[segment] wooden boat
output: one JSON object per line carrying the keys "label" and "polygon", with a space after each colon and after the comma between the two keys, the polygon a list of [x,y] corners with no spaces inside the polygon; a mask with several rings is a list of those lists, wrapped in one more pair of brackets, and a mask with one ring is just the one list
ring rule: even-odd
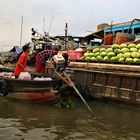
{"label": "wooden boat", "polygon": [[113,64],[94,63],[78,62],[71,62],[70,66],[73,67],[69,69],[75,70],[74,71],[74,75],[71,77],[80,88],[81,86],[81,90],[83,90],[83,94],[87,96],[88,95],[89,95],[95,98],[101,99],[105,99],[113,101],[121,102],[129,104],[136,104],[140,105],[140,65],[133,65]]}
{"label": "wooden boat", "polygon": [[[59,98],[58,91],[57,91],[61,85],[61,80],[55,79],[54,78],[50,81],[28,80],[22,80],[18,79],[6,78],[1,77],[0,84],[1,92],[0,94],[4,96],[6,96],[6,98],[22,99],[25,100],[31,100],[35,101],[40,100],[48,101],[48,102],[57,100]],[[37,75],[32,75],[32,77],[36,76]]]}

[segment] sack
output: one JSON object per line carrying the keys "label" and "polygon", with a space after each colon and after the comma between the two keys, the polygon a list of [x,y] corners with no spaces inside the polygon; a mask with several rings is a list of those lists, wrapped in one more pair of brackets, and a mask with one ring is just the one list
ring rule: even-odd
{"label": "sack", "polygon": [[31,74],[28,72],[21,72],[18,78],[18,79],[31,80]]}

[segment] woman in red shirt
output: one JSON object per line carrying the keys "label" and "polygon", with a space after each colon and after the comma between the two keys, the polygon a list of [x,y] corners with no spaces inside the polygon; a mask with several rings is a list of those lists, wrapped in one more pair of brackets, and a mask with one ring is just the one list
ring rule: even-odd
{"label": "woman in red shirt", "polygon": [[29,45],[24,45],[22,48],[23,52],[20,56],[15,68],[14,72],[15,78],[19,78],[18,77],[20,73],[21,72],[25,72],[26,70],[27,61],[29,53],[30,53],[30,49]]}

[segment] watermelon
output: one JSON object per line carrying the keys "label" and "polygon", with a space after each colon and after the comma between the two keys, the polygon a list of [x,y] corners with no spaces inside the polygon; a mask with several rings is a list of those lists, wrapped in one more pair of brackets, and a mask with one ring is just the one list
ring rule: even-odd
{"label": "watermelon", "polygon": [[107,54],[107,52],[102,52],[100,55],[103,57],[105,57]]}
{"label": "watermelon", "polygon": [[118,57],[114,56],[116,57],[111,57],[110,60],[114,62],[117,62],[118,61]]}
{"label": "watermelon", "polygon": [[139,58],[140,56],[139,52],[132,52],[131,55],[133,58]]}
{"label": "watermelon", "polygon": [[136,47],[138,49],[140,49],[140,44],[137,44]]}
{"label": "watermelon", "polygon": [[136,48],[136,44],[130,44],[129,43],[128,48]]}
{"label": "watermelon", "polygon": [[119,58],[123,58],[124,56],[124,54],[122,53],[120,53],[116,56]]}
{"label": "watermelon", "polygon": [[119,54],[121,51],[120,49],[115,49],[114,52],[115,54]]}
{"label": "watermelon", "polygon": [[94,50],[93,48],[93,53],[101,52],[100,51],[100,49],[99,48],[95,48]]}
{"label": "watermelon", "polygon": [[126,58],[130,58],[131,57],[131,53],[130,52],[126,52],[125,54],[124,52],[124,57]]}
{"label": "watermelon", "polygon": [[102,61],[103,60],[103,56],[102,58],[100,55],[95,58],[99,61]]}
{"label": "watermelon", "polygon": [[86,57],[85,59],[86,61],[90,61],[91,59],[91,57]]}
{"label": "watermelon", "polygon": [[129,49],[127,48],[122,48],[121,51],[123,53],[129,52]]}
{"label": "watermelon", "polygon": [[118,61],[122,63],[125,61],[125,58],[121,57],[123,58],[119,58]]}
{"label": "watermelon", "polygon": [[96,57],[92,57],[91,60],[93,61],[97,61]]}
{"label": "watermelon", "polygon": [[107,62],[111,59],[107,56],[106,56],[102,59]]}
{"label": "watermelon", "polygon": [[140,63],[140,59],[138,58],[134,58],[133,61],[135,63]]}
{"label": "watermelon", "polygon": [[126,58],[126,61],[124,61],[130,63],[134,61],[133,60],[132,58]]}
{"label": "watermelon", "polygon": [[106,55],[111,58],[111,57],[115,56],[115,53],[114,52],[110,52]]}
{"label": "watermelon", "polygon": [[117,44],[113,44],[112,47],[113,50],[118,49],[121,47]]}
{"label": "watermelon", "polygon": [[90,56],[90,53],[86,52],[87,53],[84,53],[85,58],[86,57]]}
{"label": "watermelon", "polygon": [[100,51],[101,52],[106,52],[106,49],[105,48],[101,48]]}
{"label": "watermelon", "polygon": [[109,52],[113,52],[113,49],[111,48],[109,48],[105,51]]}
{"label": "watermelon", "polygon": [[120,48],[127,48],[127,44],[122,44],[121,43]]}
{"label": "watermelon", "polygon": [[137,52],[138,51],[137,48],[130,48],[130,52]]}
{"label": "watermelon", "polygon": [[94,53],[89,53],[89,57],[90,57],[94,56]]}
{"label": "watermelon", "polygon": [[94,57],[96,57],[100,55],[100,53],[98,52],[96,53],[94,53]]}

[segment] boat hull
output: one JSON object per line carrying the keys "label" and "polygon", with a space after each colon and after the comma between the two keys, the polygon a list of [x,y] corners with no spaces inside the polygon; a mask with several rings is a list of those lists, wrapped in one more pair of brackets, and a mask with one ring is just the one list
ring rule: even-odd
{"label": "boat hull", "polygon": [[51,102],[57,100],[59,97],[57,90],[61,85],[61,81],[56,79],[51,81],[42,81],[26,80],[12,79],[8,78],[4,78],[4,79],[6,82],[8,90],[8,93],[7,98],[12,98],[17,99],[28,100],[35,101],[39,100],[39,101],[43,100],[44,101]]}

